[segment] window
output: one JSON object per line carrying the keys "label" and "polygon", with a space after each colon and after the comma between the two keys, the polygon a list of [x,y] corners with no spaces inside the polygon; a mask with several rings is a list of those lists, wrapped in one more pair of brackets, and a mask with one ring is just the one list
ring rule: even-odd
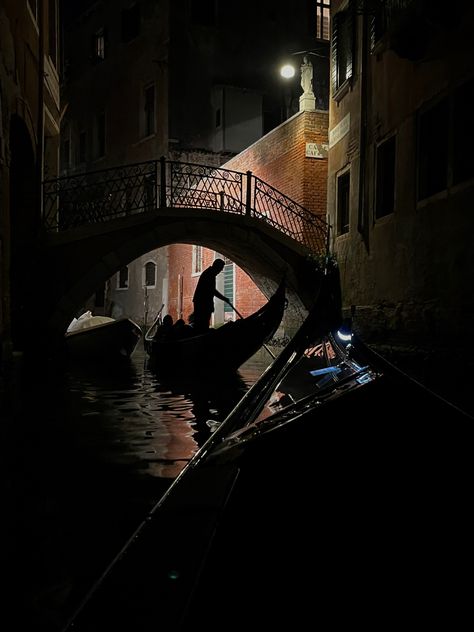
{"label": "window", "polygon": [[354,44],[355,36],[354,31],[353,8],[352,2],[350,2],[346,10],[336,13],[333,19],[332,24],[331,54],[332,58],[331,63],[331,78],[333,97],[341,87],[352,78],[353,72]]}
{"label": "window", "polygon": [[202,246],[198,245],[193,245],[192,250],[192,275],[200,274],[202,271],[203,257]]}
{"label": "window", "polygon": [[337,182],[337,220],[338,234],[341,235],[349,232],[350,204],[350,171],[347,171],[338,177]]}
{"label": "window", "polygon": [[419,113],[417,130],[418,152],[418,200],[421,200],[474,177],[474,162],[472,158],[472,149],[474,142],[474,121],[471,114],[472,102],[474,95],[474,78],[459,86],[449,95]]}
{"label": "window", "polygon": [[154,134],[155,130],[155,85],[150,85],[144,88],[144,133],[145,137]]}
{"label": "window", "polygon": [[316,38],[324,40],[329,40],[330,38],[329,32],[330,20],[330,0],[316,0]]}
{"label": "window", "polygon": [[[225,264],[223,272],[224,276],[224,286],[223,293],[225,297],[229,299],[232,304],[235,300],[234,293],[235,282],[234,277],[234,264],[229,259],[225,258]],[[224,303],[224,310],[225,320],[232,320],[234,316],[234,310],[232,306],[227,303]]]}
{"label": "window", "polygon": [[105,29],[101,28],[94,34],[93,39],[93,57],[94,61],[99,62],[104,60],[106,56],[106,44]]}
{"label": "window", "polygon": [[454,93],[453,102],[453,132],[451,135],[453,142],[453,185],[474,177],[474,162],[472,158],[472,152],[474,145],[474,121],[472,115],[472,105],[474,102],[474,79],[460,86]]}
{"label": "window", "polygon": [[86,160],[86,132],[82,130],[79,134],[79,163],[84,163]]}
{"label": "window", "polygon": [[96,122],[96,135],[97,157],[99,158],[105,156],[106,133],[105,112],[102,112],[97,115]]}
{"label": "window", "polygon": [[122,42],[126,43],[137,37],[140,32],[140,7],[138,3],[134,3],[131,7],[123,10],[121,15],[122,27]]}
{"label": "window", "polygon": [[449,106],[448,98],[444,98],[432,107],[419,115],[418,126],[418,199],[424,199],[447,188],[448,150],[448,128]]}
{"label": "window", "polygon": [[370,50],[373,54],[375,50],[377,42],[381,40],[387,29],[387,19],[386,6],[382,2],[374,5],[371,13],[369,16],[369,36]]}
{"label": "window", "polygon": [[145,264],[144,268],[145,284],[146,287],[156,287],[156,263],[150,261]]}
{"label": "window", "polygon": [[129,274],[128,267],[126,266],[122,268],[121,268],[118,275],[118,289],[127,289],[129,285]]}
{"label": "window", "polygon": [[380,218],[393,213],[394,209],[395,179],[395,155],[396,147],[395,136],[393,136],[378,146],[376,150],[376,182],[375,205],[375,217]]}

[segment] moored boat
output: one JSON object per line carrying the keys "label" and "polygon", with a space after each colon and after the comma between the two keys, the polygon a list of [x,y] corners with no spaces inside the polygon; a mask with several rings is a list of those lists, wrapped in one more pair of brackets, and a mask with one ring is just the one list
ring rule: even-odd
{"label": "moored boat", "polygon": [[138,324],[128,318],[115,319],[99,316],[93,316],[87,312],[78,319],[74,319],[70,325],[65,335],[65,343],[68,356],[74,359],[110,361],[129,358],[136,348],[142,336],[142,332]]}

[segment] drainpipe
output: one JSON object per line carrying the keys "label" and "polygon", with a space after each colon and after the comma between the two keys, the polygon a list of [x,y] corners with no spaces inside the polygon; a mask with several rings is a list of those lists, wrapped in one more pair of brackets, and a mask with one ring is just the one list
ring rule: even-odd
{"label": "drainpipe", "polygon": [[368,253],[370,249],[369,238],[369,221],[368,202],[366,192],[366,164],[367,142],[368,115],[367,66],[368,30],[367,14],[365,10],[362,13],[362,37],[361,58],[360,107],[360,131],[359,164],[359,186],[358,209],[358,230],[361,235]]}

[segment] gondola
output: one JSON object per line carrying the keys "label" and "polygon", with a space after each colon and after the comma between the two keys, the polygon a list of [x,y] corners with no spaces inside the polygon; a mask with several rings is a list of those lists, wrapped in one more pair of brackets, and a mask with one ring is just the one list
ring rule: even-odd
{"label": "gondola", "polygon": [[315,306],[302,327],[182,471],[90,591],[64,629],[93,632],[107,625],[121,630],[154,628],[189,630],[205,623],[207,629],[243,629],[249,621],[266,629],[283,625],[296,629],[307,627],[308,622],[335,620],[343,626],[368,619],[373,630],[387,617],[401,625],[410,617],[450,620],[461,593],[465,593],[464,556],[472,535],[467,525],[470,460],[470,417],[378,356],[352,333],[334,327],[334,311],[328,307],[329,292],[323,287]]}
{"label": "gondola", "polygon": [[89,311],[78,319],[74,319],[65,335],[65,344],[67,355],[71,360],[101,362],[113,362],[117,360],[130,358],[142,337],[142,331],[138,324],[128,318],[113,319],[108,317],[92,316]]}
{"label": "gondola", "polygon": [[248,317],[229,322],[216,329],[212,328],[204,334],[176,339],[157,340],[153,338],[153,326],[145,333],[145,349],[150,359],[151,367],[163,375],[189,376],[197,373],[210,372],[218,373],[235,371],[273,337],[281,321],[286,303],[284,282],[282,282],[274,294],[265,305]]}

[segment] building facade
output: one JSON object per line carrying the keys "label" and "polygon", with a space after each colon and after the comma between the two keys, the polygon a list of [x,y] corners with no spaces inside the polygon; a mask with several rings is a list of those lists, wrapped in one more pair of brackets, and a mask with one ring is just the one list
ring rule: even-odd
{"label": "building facade", "polygon": [[[175,2],[143,0],[134,2],[106,0],[93,4],[70,20],[65,40],[67,51],[65,101],[68,105],[62,125],[62,163],[65,175],[166,156],[173,160],[219,166],[252,144],[298,110],[299,76],[283,87],[278,71],[281,61],[296,52],[316,48],[314,81],[321,108],[327,106],[327,48],[329,3],[298,0],[289,12],[284,2],[240,3],[237,9],[222,1],[198,2],[183,0]],[[193,247],[175,245],[149,254],[122,270],[91,298],[98,311],[131,316],[141,323],[152,321],[160,308],[180,313],[180,300],[187,301],[183,288],[195,282]],[[227,288],[243,311],[258,309],[265,297],[241,270],[235,269],[231,276],[236,286]],[[148,286],[142,281],[150,271],[152,262],[156,267],[157,283]],[[216,319],[230,317],[216,311]]]}
{"label": "building facade", "polygon": [[[59,159],[59,132],[60,120],[59,73],[60,47],[58,5],[57,0],[4,0],[0,5],[0,296],[0,334],[2,358],[7,362],[13,351],[22,351],[28,337],[32,315],[41,308],[38,297],[32,288],[31,275],[35,268],[34,254],[42,223],[41,182],[43,178],[57,176]],[[40,284],[35,280],[34,288]]]}
{"label": "building facade", "polygon": [[329,125],[328,218],[334,228],[332,244],[340,265],[343,298],[347,312],[355,310],[354,324],[368,340],[395,344],[450,345],[452,336],[462,336],[472,319],[474,307],[472,288],[474,257],[472,222],[472,203],[474,192],[474,169],[471,155],[474,125],[470,114],[474,85],[474,60],[472,40],[473,10],[469,3],[452,3],[444,13],[437,5],[416,0],[400,2],[361,2],[339,0],[332,3],[331,86]]}

